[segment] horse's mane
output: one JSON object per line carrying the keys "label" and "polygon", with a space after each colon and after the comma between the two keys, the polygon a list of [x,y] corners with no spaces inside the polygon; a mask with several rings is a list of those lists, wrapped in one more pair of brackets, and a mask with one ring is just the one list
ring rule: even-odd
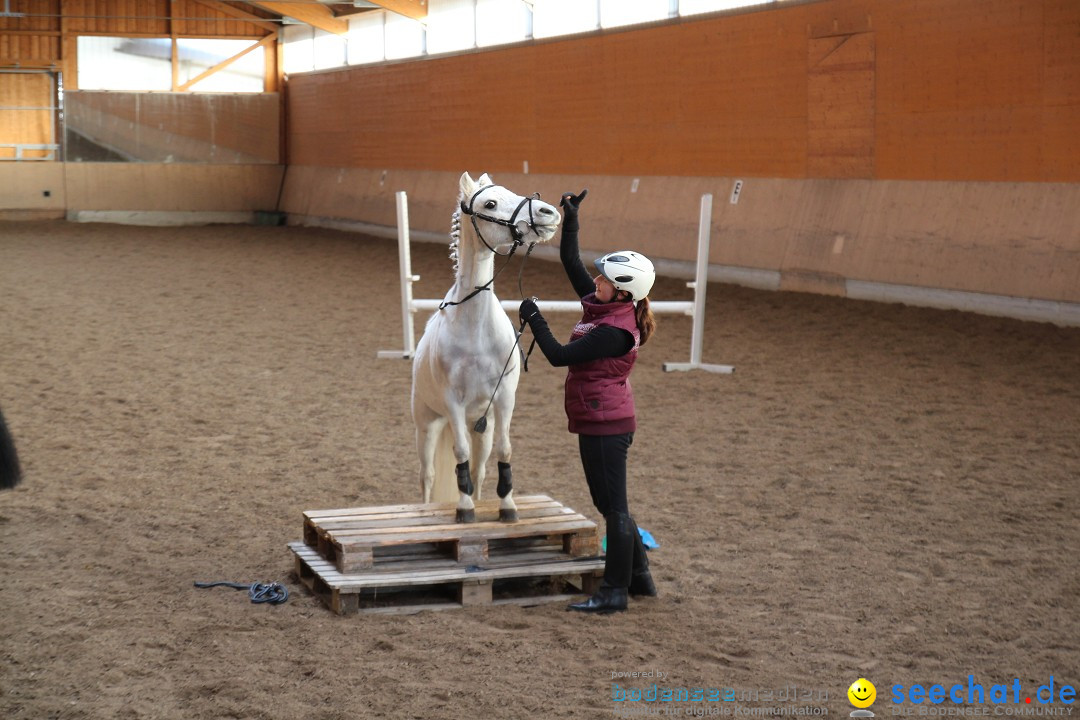
{"label": "horse's mane", "polygon": [[461,214],[460,209],[456,209],[452,215],[452,219],[450,235],[451,240],[449,246],[449,256],[453,263],[453,269],[456,276],[458,270],[460,234],[461,230]]}

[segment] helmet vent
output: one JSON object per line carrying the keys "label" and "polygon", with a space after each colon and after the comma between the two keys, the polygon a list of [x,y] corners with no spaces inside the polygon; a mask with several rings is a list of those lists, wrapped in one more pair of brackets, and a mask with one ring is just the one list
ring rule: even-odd
{"label": "helmet vent", "polygon": [[615,282],[624,283],[632,281],[634,279],[632,276],[624,275],[620,275],[615,277]]}

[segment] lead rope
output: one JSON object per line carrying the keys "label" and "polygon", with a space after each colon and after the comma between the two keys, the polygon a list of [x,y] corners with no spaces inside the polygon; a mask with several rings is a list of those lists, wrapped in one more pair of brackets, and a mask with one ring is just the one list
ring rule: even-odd
{"label": "lead rope", "polygon": [[[536,244],[534,241],[528,248],[520,269],[519,268],[518,283],[519,294],[523,301],[525,298],[522,286],[522,281],[525,265]],[[530,344],[528,351],[523,354],[523,370],[528,373],[528,360],[536,346],[536,339],[534,335]],[[520,337],[527,322],[523,321],[518,331],[518,336],[516,344],[520,341]]]}
{"label": "lead rope", "polygon": [[[520,345],[520,340],[527,322],[523,320],[515,334],[515,340],[498,380],[483,414],[478,418],[473,427],[474,432],[482,434],[487,430],[487,415],[503,379],[505,377],[510,360],[513,358],[515,349],[521,352]],[[519,268],[518,283],[519,293],[524,301],[524,295],[522,287],[522,280],[525,265],[537,243],[533,242],[529,244],[520,269]],[[528,352],[523,354],[523,370],[528,371],[528,359],[535,346],[535,336]]]}
{"label": "lead rope", "polygon": [[[517,248],[523,243],[519,240],[515,240],[514,244],[506,256],[506,260],[502,266],[496,271],[488,282],[481,286],[475,286],[475,289],[459,301],[444,301],[440,303],[439,310],[443,310],[447,307],[461,305],[474,297],[483,291],[488,290],[502,271],[508,266],[510,260]],[[531,244],[529,251],[531,252]]]}
{"label": "lead rope", "polygon": [[209,588],[219,586],[230,587],[236,589],[246,589],[252,603],[259,604],[266,603],[275,605],[284,603],[288,600],[289,594],[288,589],[280,583],[239,583],[224,581],[216,582],[195,582],[194,586],[198,588]]}

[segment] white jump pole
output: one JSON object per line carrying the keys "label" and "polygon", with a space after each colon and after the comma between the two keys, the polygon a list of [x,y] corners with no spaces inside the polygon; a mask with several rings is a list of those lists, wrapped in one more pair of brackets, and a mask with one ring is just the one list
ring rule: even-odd
{"label": "white jump pole", "polygon": [[[666,371],[699,369],[712,372],[731,373],[735,369],[731,366],[701,364],[701,358],[704,314],[712,198],[710,193],[702,197],[702,227],[699,231],[698,264],[695,281],[686,284],[694,290],[694,301],[654,301],[649,304],[655,314],[687,314],[694,318],[690,363],[665,363],[662,368]],[[377,358],[411,359],[415,353],[415,345],[413,314],[418,311],[437,311],[443,299],[413,299],[412,284],[421,278],[412,274],[409,239],[407,197],[404,191],[396,192],[403,329],[403,350],[378,351]],[[536,303],[540,310],[546,312],[581,312],[581,301],[541,300]],[[516,300],[501,300],[502,308],[513,315],[521,303]]]}
{"label": "white jump pole", "polygon": [[415,353],[414,320],[413,315],[415,306],[412,291],[412,284],[421,278],[412,274],[409,232],[409,221],[406,191],[397,191],[396,200],[399,252],[399,270],[401,278],[401,294],[403,333],[403,351],[378,351],[377,358],[396,358],[411,359]]}
{"label": "white jump pole", "polygon": [[704,331],[705,307],[710,246],[712,206],[713,196],[708,192],[701,197],[695,280],[686,284],[694,290],[694,296],[692,316],[693,320],[691,344],[691,358],[689,363],[663,363],[664,372],[677,371],[685,371],[698,369],[710,372],[728,374],[734,372],[734,367],[729,365],[704,364],[701,362],[703,345]]}

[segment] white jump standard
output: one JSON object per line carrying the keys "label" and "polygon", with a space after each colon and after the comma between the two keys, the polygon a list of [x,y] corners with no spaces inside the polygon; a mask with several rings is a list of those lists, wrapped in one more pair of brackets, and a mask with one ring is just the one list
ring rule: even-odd
{"label": "white jump standard", "polygon": [[[712,194],[702,195],[701,202],[695,280],[686,284],[694,291],[693,301],[651,301],[652,312],[659,314],[683,314],[693,317],[690,362],[664,362],[663,371],[702,370],[717,373],[733,373],[734,366],[701,363],[702,354],[712,211]],[[421,278],[412,274],[407,196],[403,190],[396,193],[402,316],[403,326],[403,350],[378,351],[378,358],[399,359],[412,359],[417,351],[414,328],[414,316],[417,311],[438,311],[445,301],[437,299],[414,299],[411,285]],[[581,312],[580,300],[538,300],[537,305],[542,312]],[[516,315],[519,301],[501,301],[502,309]]]}

